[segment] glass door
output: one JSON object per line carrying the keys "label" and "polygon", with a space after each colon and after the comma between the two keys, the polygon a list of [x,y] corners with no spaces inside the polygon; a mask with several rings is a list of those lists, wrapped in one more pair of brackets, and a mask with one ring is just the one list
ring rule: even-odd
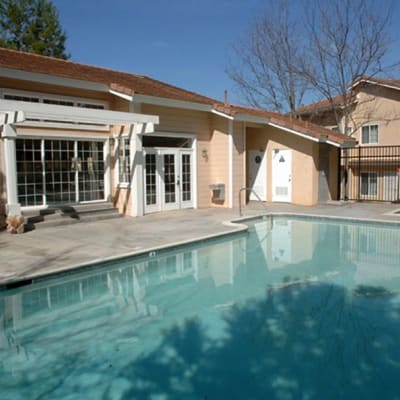
{"label": "glass door", "polygon": [[71,164],[71,160],[74,156],[74,142],[66,140],[44,140],[44,166],[45,188],[45,204],[49,204],[72,203],[76,202],[75,181],[75,175]]}
{"label": "glass door", "polygon": [[76,168],[77,180],[77,202],[83,202],[100,200],[104,200],[105,196],[104,191],[104,167],[103,146],[103,142],[97,141],[77,141],[77,156],[78,168]]}
{"label": "glass door", "polygon": [[145,212],[159,211],[159,167],[158,156],[157,152],[151,149],[145,150],[144,159],[145,160],[144,167],[144,188]]}
{"label": "glass door", "polygon": [[165,149],[146,148],[144,151],[144,174],[145,186],[144,190],[145,206],[145,213],[159,211],[193,207],[193,180],[192,176],[193,172],[193,155],[191,150]]}
{"label": "glass door", "polygon": [[192,151],[180,151],[180,187],[179,185],[180,192],[180,196],[181,208],[186,208],[193,207],[193,192],[192,173],[193,169],[192,162]]}
{"label": "glass door", "polygon": [[161,177],[162,185],[161,184],[162,193],[161,210],[175,209],[179,208],[179,199],[178,194],[180,182],[180,178],[178,174],[179,169],[177,163],[178,159],[176,151],[166,150],[160,150],[162,163],[161,167],[162,171]]}

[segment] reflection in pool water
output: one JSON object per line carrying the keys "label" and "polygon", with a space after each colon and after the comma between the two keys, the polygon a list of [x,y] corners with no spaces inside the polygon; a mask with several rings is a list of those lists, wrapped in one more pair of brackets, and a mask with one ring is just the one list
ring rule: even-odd
{"label": "reflection in pool water", "polygon": [[161,253],[149,258],[124,259],[75,274],[48,280],[16,290],[2,292],[0,299],[0,392],[3,399],[305,399],[396,399],[399,395],[398,377],[400,373],[400,248],[400,230],[376,225],[345,224],[315,220],[275,218],[251,223],[249,232],[210,242]]}

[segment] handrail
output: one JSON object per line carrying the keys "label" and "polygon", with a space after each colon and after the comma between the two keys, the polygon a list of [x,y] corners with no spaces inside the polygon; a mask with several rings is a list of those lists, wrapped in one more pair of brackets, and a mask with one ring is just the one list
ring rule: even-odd
{"label": "handrail", "polygon": [[[259,201],[264,204],[264,202],[263,201],[254,189],[245,187],[244,187],[239,190],[238,198],[239,196],[239,212],[240,218],[242,215],[242,204],[241,195],[243,191],[249,192],[253,193],[258,200]],[[268,211],[267,207],[264,205],[264,208]]]}

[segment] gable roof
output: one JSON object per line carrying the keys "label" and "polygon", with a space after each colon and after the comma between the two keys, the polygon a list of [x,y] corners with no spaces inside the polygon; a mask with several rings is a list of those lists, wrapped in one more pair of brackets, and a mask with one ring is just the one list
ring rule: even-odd
{"label": "gable roof", "polygon": [[[342,95],[339,95],[332,98],[332,101],[325,99],[303,106],[299,107],[296,111],[299,115],[306,115],[311,113],[327,111],[344,106],[346,98]],[[400,80],[380,78],[378,77],[370,77],[362,76],[354,81],[349,87],[350,89],[354,89],[359,86],[367,84],[371,84],[380,86],[385,87],[396,90],[400,90]],[[353,100],[357,100],[353,93]],[[352,95],[350,92],[346,95],[350,96]]]}
{"label": "gable roof", "polygon": [[351,90],[352,89],[361,84],[373,84],[393,89],[398,90],[400,90],[400,80],[391,79],[387,79],[378,77],[372,77],[362,76],[353,82],[350,86]]}
{"label": "gable roof", "polygon": [[343,145],[347,143],[355,143],[354,139],[339,133],[335,133],[319,126],[283,115],[259,109],[249,108],[241,106],[228,105],[219,101],[145,76],[77,63],[70,61],[7,49],[0,48],[0,67],[30,73],[44,74],[56,77],[72,79],[84,82],[93,82],[103,84],[111,91],[128,96],[141,95],[160,98],[182,102],[190,102],[205,106],[204,110],[219,113],[232,119],[249,120],[256,117],[260,122],[279,127],[290,132],[299,134],[312,140],[321,141],[329,140],[336,145]]}
{"label": "gable roof", "polygon": [[31,72],[78,80],[95,82],[123,89],[124,93],[127,89],[132,95],[133,93],[186,101],[195,102],[203,104],[209,104],[216,101],[205,96],[164,83],[146,76],[123,72],[110,69],[82,64],[70,61],[7,49],[0,48],[0,67],[15,69],[22,71]]}
{"label": "gable roof", "polygon": [[319,111],[319,112],[331,110],[334,108],[338,108],[342,107],[345,103],[345,99],[344,96],[340,95],[332,98],[332,101],[325,99],[299,107],[296,111],[297,114],[307,114]]}
{"label": "gable roof", "polygon": [[265,124],[276,127],[301,136],[305,136],[317,142],[326,142],[330,144],[348,146],[352,146],[356,144],[356,140],[353,138],[338,132],[334,132],[330,130],[300,119],[294,118],[290,116],[264,110],[232,105],[217,104],[213,107],[220,112],[241,119],[240,116],[250,115],[265,119],[266,120]]}

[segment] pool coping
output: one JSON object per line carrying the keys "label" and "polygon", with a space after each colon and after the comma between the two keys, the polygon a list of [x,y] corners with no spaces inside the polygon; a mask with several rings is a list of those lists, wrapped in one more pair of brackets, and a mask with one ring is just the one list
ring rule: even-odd
{"label": "pool coping", "polygon": [[[130,257],[139,257],[163,251],[171,250],[191,244],[204,242],[221,237],[237,234],[248,230],[248,226],[244,224],[238,223],[231,221],[223,221],[222,225],[234,228],[234,230],[201,236],[181,241],[173,242],[163,245],[150,247],[138,250],[135,250],[108,257],[97,258],[87,262],[76,264],[72,264],[58,267],[57,271],[45,272],[39,272],[22,277],[11,276],[10,278],[5,277],[0,283],[0,292],[28,285],[49,279],[56,275],[64,276],[88,269],[97,264],[101,264]],[[263,216],[260,214],[259,218]]]}
{"label": "pool coping", "polygon": [[[390,221],[382,219],[373,218],[345,217],[294,212],[287,211],[283,212],[271,211],[271,212],[256,214],[249,216],[222,221],[221,225],[232,228],[232,230],[205,235],[162,245],[143,248],[139,250],[134,250],[107,257],[98,258],[82,263],[76,263],[58,267],[56,271],[38,271],[29,275],[4,277],[0,283],[0,293],[9,290],[25,286],[45,280],[51,279],[56,276],[65,276],[85,271],[97,264],[103,264],[117,260],[134,257],[141,257],[165,251],[171,251],[180,247],[196,243],[200,243],[227,236],[245,232],[249,227],[246,222],[263,218],[274,217],[296,217],[322,221],[360,223],[371,225],[375,225],[396,227],[400,227],[400,219],[396,221]],[[393,212],[383,214],[385,215],[392,214]]]}

